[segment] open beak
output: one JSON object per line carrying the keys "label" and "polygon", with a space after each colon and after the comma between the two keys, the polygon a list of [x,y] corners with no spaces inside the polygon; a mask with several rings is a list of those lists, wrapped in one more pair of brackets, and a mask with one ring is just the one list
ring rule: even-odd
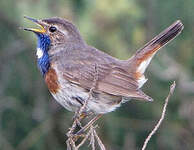
{"label": "open beak", "polygon": [[31,31],[37,33],[45,33],[46,31],[44,27],[42,22],[39,20],[35,19],[25,16],[23,17],[37,24],[40,28],[39,29],[29,28],[24,28],[24,30],[29,31]]}

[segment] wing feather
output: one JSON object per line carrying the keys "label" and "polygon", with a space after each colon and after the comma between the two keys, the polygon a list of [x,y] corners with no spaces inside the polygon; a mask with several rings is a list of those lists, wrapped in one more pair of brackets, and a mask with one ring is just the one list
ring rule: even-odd
{"label": "wing feather", "polygon": [[[87,89],[91,89],[94,84],[94,81],[97,76],[97,84],[94,90],[96,92],[101,92],[110,94],[118,96],[129,97],[146,100],[151,100],[151,98],[147,96],[139,89],[138,88],[138,84],[136,80],[134,79],[133,75],[128,72],[124,68],[120,67],[123,66],[117,62],[114,58],[108,55],[106,56],[108,57],[100,57],[101,53],[100,51],[94,51],[88,55],[88,52],[83,50],[80,54],[85,56],[81,57],[75,57],[74,53],[76,53],[75,49],[69,56],[65,56],[65,54],[56,56],[59,58],[53,58],[52,64],[53,63],[54,63],[58,71],[64,79],[81,86]],[[58,61],[53,61],[56,60]]]}

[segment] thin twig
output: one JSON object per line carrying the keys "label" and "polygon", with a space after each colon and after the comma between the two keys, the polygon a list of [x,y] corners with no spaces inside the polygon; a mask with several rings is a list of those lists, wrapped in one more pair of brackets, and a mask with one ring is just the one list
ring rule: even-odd
{"label": "thin twig", "polygon": [[92,150],[95,150],[95,140],[94,133],[94,129],[93,124],[90,128],[91,132],[90,137],[90,144],[92,148]]}
{"label": "thin twig", "polygon": [[95,136],[98,143],[98,145],[99,145],[101,150],[106,150],[105,146],[104,145],[97,134],[95,130],[94,131],[94,136]]}
{"label": "thin twig", "polygon": [[70,142],[73,149],[74,150],[78,150],[73,139],[71,138],[70,137]]}
{"label": "thin twig", "polygon": [[[88,96],[87,100],[85,100],[83,105],[80,108],[75,114],[75,119],[73,123],[71,128],[69,130],[67,134],[68,138],[66,142],[67,144],[67,149],[70,150],[78,150],[85,142],[89,137],[93,135],[92,131],[93,127],[92,129],[92,125],[96,120],[97,119],[102,115],[99,115],[97,116],[93,119],[84,127],[79,131],[84,131],[84,132],[90,127],[91,127],[87,134],[86,134],[84,138],[78,146],[75,145],[75,143],[78,139],[78,138],[82,137],[79,134],[75,135],[73,134],[76,128],[77,124],[79,124],[81,128],[81,124],[80,122],[83,118],[81,116],[85,109],[86,109],[88,102],[90,99],[92,95],[93,90],[95,89],[97,84],[98,78],[98,71],[96,63],[95,65],[95,72],[94,79],[92,87],[89,92],[89,96]],[[92,147],[93,148],[95,148],[93,144]],[[82,133],[80,132],[78,131],[78,133]]]}
{"label": "thin twig", "polygon": [[102,114],[100,114],[96,116],[91,120],[80,130],[76,133],[78,135],[82,133],[83,132],[84,132],[89,128],[101,117],[102,117]]}
{"label": "thin twig", "polygon": [[78,146],[77,144],[77,149],[79,149],[86,141],[89,137],[90,135],[90,131],[89,131],[84,138]]}
{"label": "thin twig", "polygon": [[70,144],[69,139],[67,141],[66,140],[67,150],[71,150],[71,148]]}
{"label": "thin twig", "polygon": [[77,125],[77,123],[81,124],[80,122],[82,118],[80,117],[84,110],[86,109],[88,102],[90,99],[92,95],[93,90],[95,89],[97,84],[98,78],[98,71],[96,63],[95,65],[95,73],[94,78],[93,85],[89,92],[89,96],[88,96],[87,100],[85,100],[83,105],[82,106],[78,111],[78,112],[75,113],[75,119],[72,125],[72,126],[67,134],[68,137],[71,136],[75,129]]}
{"label": "thin twig", "polygon": [[162,114],[160,119],[154,128],[148,136],[144,142],[144,146],[143,144],[142,150],[146,150],[144,149],[146,148],[148,143],[153,135],[153,133],[154,135],[160,126],[165,116],[166,110],[170,96],[173,94],[176,84],[175,81],[174,81],[170,88],[169,94],[168,95],[166,99],[165,100],[165,105],[164,103]]}

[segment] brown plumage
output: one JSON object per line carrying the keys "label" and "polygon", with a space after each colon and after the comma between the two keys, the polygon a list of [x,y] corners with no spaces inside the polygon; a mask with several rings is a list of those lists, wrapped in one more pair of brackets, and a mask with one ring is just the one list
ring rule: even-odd
{"label": "brown plumage", "polygon": [[[87,111],[92,111],[98,114],[101,113],[106,113],[112,111],[122,103],[122,98],[132,98],[149,101],[152,101],[152,98],[148,96],[140,89],[147,80],[144,76],[144,73],[152,58],[159,49],[177,36],[182,31],[183,27],[182,21],[177,21],[150,41],[144,47],[140,49],[128,60],[119,60],[97,49],[86,44],[76,27],[68,21],[60,18],[48,18],[50,19],[36,20],[36,23],[42,26],[41,34],[45,34],[49,36],[51,41],[48,52],[50,64],[50,68],[46,74],[46,82],[52,94],[59,103],[69,110],[76,111],[88,97],[89,90],[94,87],[92,97],[88,102]],[[57,27],[55,32],[50,31],[51,26]],[[94,88],[95,79],[97,81]],[[35,29],[26,29],[32,31]],[[54,90],[53,87],[55,88],[58,90]]]}
{"label": "brown plumage", "polygon": [[50,68],[52,69],[49,69],[45,77],[45,82],[46,82],[48,87],[50,91],[51,92],[55,94],[56,93],[57,93],[60,88],[60,85],[58,83],[58,78],[56,73],[54,69]]}

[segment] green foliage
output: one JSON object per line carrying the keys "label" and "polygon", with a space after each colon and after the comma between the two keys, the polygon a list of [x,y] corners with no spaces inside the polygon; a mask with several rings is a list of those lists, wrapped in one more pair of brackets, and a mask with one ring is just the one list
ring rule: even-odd
{"label": "green foliage", "polygon": [[183,1],[179,0],[151,0],[147,1],[141,0],[122,0],[118,1],[110,0],[60,0],[56,1],[52,0],[30,0],[26,1],[12,0],[2,0],[0,3],[0,150],[23,150],[21,149],[36,150],[51,149],[60,150],[65,149],[65,134],[72,121],[72,113],[65,110],[55,102],[47,90],[41,75],[36,66],[35,54],[36,44],[36,40],[34,36],[19,29],[19,26],[31,26],[32,24],[23,19],[24,14],[35,18],[42,18],[54,16],[58,16],[70,19],[75,23],[88,43],[120,59],[127,59],[139,48],[154,36],[177,19],[182,20],[185,26],[183,33],[159,52],[152,62],[146,73],[149,80],[143,88],[146,93],[156,100],[152,103],[148,103],[136,101],[131,101],[125,104],[116,111],[106,115],[98,123],[100,127],[99,132],[107,148],[112,150],[121,149],[125,150],[132,149],[140,149],[146,137],[160,116],[163,103],[168,91],[169,85],[173,80],[177,80],[177,87],[174,95],[170,101],[165,121],[157,133],[151,141],[147,149],[163,149],[168,150],[181,149],[188,150],[193,149],[194,133],[194,121],[193,117],[194,113],[194,85],[193,81],[194,69],[193,52],[194,46],[193,42],[194,38],[194,12],[194,0]]}

